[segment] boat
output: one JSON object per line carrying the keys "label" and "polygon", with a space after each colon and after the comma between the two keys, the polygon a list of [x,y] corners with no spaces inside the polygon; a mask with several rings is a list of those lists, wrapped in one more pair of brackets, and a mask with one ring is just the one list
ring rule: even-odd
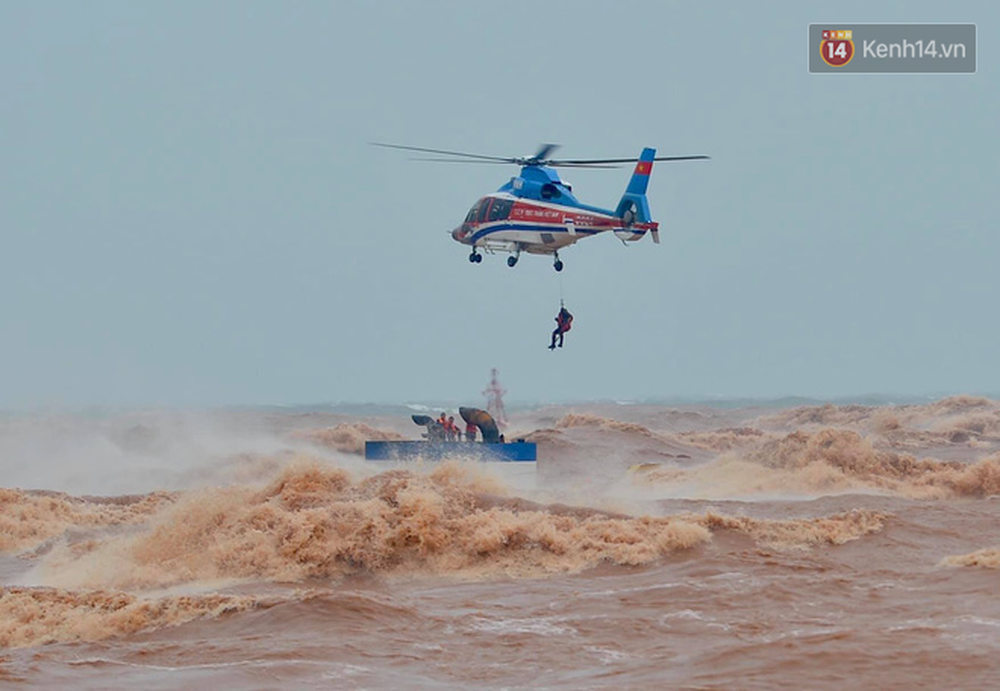
{"label": "boat", "polygon": [[470,441],[448,440],[445,430],[435,419],[425,415],[412,415],[413,423],[426,428],[422,440],[382,441],[365,441],[365,459],[372,461],[397,461],[416,460],[435,461],[447,458],[459,458],[489,462],[537,462],[537,444],[520,439],[506,442],[492,416],[482,409],[461,407],[458,412],[467,424],[475,425],[480,433],[476,436],[482,441]]}

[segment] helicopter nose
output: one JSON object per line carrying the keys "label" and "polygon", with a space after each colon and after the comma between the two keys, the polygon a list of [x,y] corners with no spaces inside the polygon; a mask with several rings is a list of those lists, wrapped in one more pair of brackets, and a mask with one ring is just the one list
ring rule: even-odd
{"label": "helicopter nose", "polygon": [[453,239],[464,244],[465,244],[465,238],[468,234],[466,229],[462,225],[454,229],[451,233]]}

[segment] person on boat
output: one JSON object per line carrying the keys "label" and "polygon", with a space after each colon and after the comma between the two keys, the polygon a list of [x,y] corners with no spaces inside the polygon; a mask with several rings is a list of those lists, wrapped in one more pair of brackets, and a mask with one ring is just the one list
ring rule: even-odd
{"label": "person on boat", "polygon": [[552,333],[552,340],[549,349],[555,349],[558,337],[558,347],[563,347],[563,342],[564,334],[571,329],[573,319],[573,315],[562,305],[555,319],[557,323],[557,327]]}
{"label": "person on boat", "polygon": [[460,432],[459,428],[455,422],[454,416],[449,416],[447,426],[447,436],[449,441],[458,441],[460,438]]}
{"label": "person on boat", "polygon": [[477,437],[477,426],[470,421],[466,426],[466,431],[465,433],[467,442],[475,442]]}

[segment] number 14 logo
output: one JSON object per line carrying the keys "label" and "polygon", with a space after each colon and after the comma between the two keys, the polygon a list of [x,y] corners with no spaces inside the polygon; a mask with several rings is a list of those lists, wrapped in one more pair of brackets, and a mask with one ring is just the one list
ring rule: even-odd
{"label": "number 14 logo", "polygon": [[835,31],[831,30],[823,32],[823,39],[820,45],[820,52],[823,59],[826,63],[832,66],[843,66],[850,62],[854,54],[854,45],[851,39],[851,32],[847,31]]}

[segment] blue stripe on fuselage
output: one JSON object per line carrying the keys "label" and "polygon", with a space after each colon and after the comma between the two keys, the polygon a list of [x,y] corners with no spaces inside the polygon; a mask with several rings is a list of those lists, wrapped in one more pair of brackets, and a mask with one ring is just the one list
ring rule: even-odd
{"label": "blue stripe on fuselage", "polygon": [[[517,232],[530,232],[569,233],[568,229],[563,225],[519,224],[521,223],[502,223],[475,231],[471,237],[470,245],[489,235],[498,232],[510,231]],[[600,232],[604,232],[612,230],[611,228],[600,230],[589,228],[583,228],[577,227],[574,234],[581,235],[595,235]]]}

